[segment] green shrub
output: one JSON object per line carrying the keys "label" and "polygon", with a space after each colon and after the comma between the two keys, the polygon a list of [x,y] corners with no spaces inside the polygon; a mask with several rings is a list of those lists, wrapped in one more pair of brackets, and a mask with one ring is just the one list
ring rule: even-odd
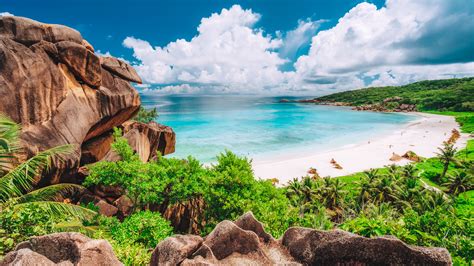
{"label": "green shrub", "polygon": [[144,246],[146,248],[155,248],[160,241],[173,234],[173,232],[169,222],[161,217],[160,213],[148,211],[140,211],[124,219],[123,223],[117,223],[111,226],[110,230],[112,238],[120,243],[137,244]]}
{"label": "green shrub", "polygon": [[5,254],[14,248],[19,243],[28,239],[33,236],[48,234],[54,232],[54,223],[59,221],[53,221],[48,213],[38,208],[32,206],[28,206],[19,210],[15,210],[9,207],[4,208],[0,213],[0,254]]}
{"label": "green shrub", "polygon": [[148,123],[157,119],[158,117],[158,113],[156,108],[148,109],[146,109],[142,107],[140,107],[139,111],[133,120],[144,123]]}
{"label": "green shrub", "polygon": [[[96,239],[104,239],[108,241],[111,245],[117,258],[124,264],[128,266],[144,266],[149,264],[151,258],[151,254],[150,249],[146,248],[140,244],[136,244],[128,242],[121,242],[114,240],[108,231],[108,228],[102,228],[101,230],[96,230],[93,237]],[[116,221],[111,223],[119,222],[115,218],[111,219]],[[100,226],[105,227],[105,225]]]}

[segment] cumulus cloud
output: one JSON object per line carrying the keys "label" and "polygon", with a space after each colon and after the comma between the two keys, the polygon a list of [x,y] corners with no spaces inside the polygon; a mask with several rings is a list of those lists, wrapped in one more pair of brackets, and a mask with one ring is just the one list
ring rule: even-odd
{"label": "cumulus cloud", "polygon": [[124,41],[125,46],[133,49],[134,55],[141,63],[136,67],[139,74],[148,82],[160,84],[174,84],[178,83],[195,84],[205,84],[211,87],[215,86],[231,88],[238,88],[244,91],[250,91],[254,89],[275,86],[285,81],[287,75],[279,70],[279,66],[286,62],[280,57],[276,51],[282,44],[282,40],[265,34],[261,29],[254,28],[255,23],[260,19],[260,15],[248,10],[244,10],[237,4],[228,9],[224,9],[219,13],[215,13],[207,18],[203,18],[197,29],[199,33],[189,41],[180,39],[170,43],[164,47],[153,47],[149,42],[132,37],[127,37]]}
{"label": "cumulus cloud", "polygon": [[370,86],[399,85],[420,80],[470,76],[474,76],[474,25],[474,6],[465,1],[425,0],[387,0],[385,6],[378,8],[374,5],[366,2],[358,4],[339,19],[334,27],[319,32],[320,25],[326,21],[300,20],[294,30],[272,35],[255,26],[262,15],[236,5],[202,19],[196,36],[189,40],[179,39],[162,47],[154,46],[147,41],[128,36],[124,41],[124,46],[133,49],[134,57],[140,62],[135,67],[144,80],[158,88],[160,92],[201,93],[256,93],[279,94],[319,94]]}
{"label": "cumulus cloud", "polygon": [[[474,19],[474,6],[462,1],[422,0],[418,1],[404,0],[387,0],[386,6],[379,9],[373,4],[365,3],[358,4],[340,19],[335,27],[319,33],[313,37],[311,47],[308,55],[302,56],[297,60],[295,67],[301,79],[314,80],[322,77],[345,74],[353,72],[363,72],[380,68],[393,66],[394,70],[404,65],[432,65],[428,67],[415,67],[420,73],[434,69],[450,69],[449,66],[439,68],[433,64],[448,64],[474,61],[474,42],[470,39],[474,34],[474,28],[471,23]],[[471,76],[474,71],[470,69]]]}
{"label": "cumulus cloud", "polygon": [[296,28],[292,30],[287,32],[282,40],[282,45],[279,51],[280,57],[288,59],[294,61],[300,53],[299,53],[301,49],[305,48],[311,41],[311,39],[315,34],[321,25],[328,20],[321,20],[313,21],[309,19],[305,20],[299,20]]}

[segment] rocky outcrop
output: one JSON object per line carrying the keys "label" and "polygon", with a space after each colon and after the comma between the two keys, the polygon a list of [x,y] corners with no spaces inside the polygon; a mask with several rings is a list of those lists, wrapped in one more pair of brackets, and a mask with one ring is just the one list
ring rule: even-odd
{"label": "rocky outcrop", "polygon": [[[145,162],[155,157],[159,151],[161,155],[166,155],[174,152],[176,139],[175,133],[171,128],[152,121],[147,124],[134,121],[128,121],[122,125],[123,131],[123,136],[127,139],[129,144],[143,162]],[[111,150],[104,156],[103,160],[112,161],[116,161],[121,159],[115,151]]]}
{"label": "rocky outcrop", "polygon": [[131,67],[131,66],[124,62],[118,59],[113,57],[106,56],[100,58],[100,62],[102,66],[102,67],[106,69],[112,73],[117,75],[124,79],[129,81],[138,83],[142,83],[142,79],[139,77],[134,68]]}
{"label": "rocky outcrop", "polygon": [[[100,57],[94,53],[94,48],[75,30],[64,26],[40,23],[26,18],[3,15],[0,19],[0,96],[1,102],[0,111],[22,125],[21,138],[25,153],[22,159],[30,157],[41,151],[61,145],[70,144],[74,145],[74,152],[61,160],[54,163],[54,173],[40,181],[45,184],[67,181],[74,182],[72,176],[81,164],[94,162],[100,160],[109,152],[112,140],[111,129],[120,126],[133,117],[140,107],[140,99],[136,90],[131,86],[130,81],[140,83],[141,79],[130,65],[113,57]],[[157,124],[146,126],[150,130],[141,129],[148,139],[149,144],[144,140],[133,137],[140,147],[137,151],[145,160],[153,156],[156,149],[165,154],[174,152],[174,134],[171,129]]]}
{"label": "rocky outcrop", "polygon": [[408,246],[401,241],[393,237],[386,237],[366,238],[340,230],[324,231],[316,230],[305,228],[294,227],[287,230],[281,240],[281,244],[286,247],[292,256],[301,263],[307,265],[451,265],[451,260],[450,255],[446,249],[442,248],[427,248]]}
{"label": "rocky outcrop", "polygon": [[385,104],[371,104],[356,106],[352,108],[353,110],[362,111],[366,111],[385,112],[413,112],[417,111],[416,105],[408,104],[400,104],[393,106],[388,106],[384,103]]}
{"label": "rocky outcrop", "polygon": [[[204,238],[193,235],[177,235],[167,238],[158,244],[151,255],[150,266],[163,265],[352,265],[356,266],[363,265],[452,265],[451,256],[445,248],[427,248],[407,245],[394,237],[390,236],[371,238],[363,237],[340,230],[323,231],[299,227],[289,228],[279,240],[275,240],[271,235],[265,232],[263,225],[249,211],[235,222],[227,221],[220,222],[211,233]],[[78,233],[57,233],[38,237],[34,237],[28,241],[20,243],[15,250],[7,254],[1,262],[0,266],[17,265],[122,265],[115,256],[109,243],[104,240],[92,240]]]}
{"label": "rocky outcrop", "polygon": [[409,160],[415,162],[420,162],[424,159],[415,153],[416,152],[411,151],[407,151],[406,153],[401,156],[401,157]]}
{"label": "rocky outcrop", "polygon": [[306,265],[451,265],[451,258],[447,250],[443,248],[427,248],[410,246],[393,237],[366,238],[340,230],[325,231],[296,227],[288,229],[280,240],[276,240],[264,230],[263,225],[255,219],[251,213],[247,213],[235,222],[223,221],[204,239],[192,235],[170,237],[158,244],[153,253],[150,265]]}
{"label": "rocky outcrop", "polygon": [[155,249],[152,255],[150,265],[177,265],[193,254],[202,244],[203,240],[201,237],[193,235],[175,235],[177,236],[170,237],[166,239],[159,244],[159,248]]}
{"label": "rocky outcrop", "polygon": [[[257,221],[251,213],[247,213],[235,222],[225,221],[219,223],[211,233],[203,239],[186,236],[170,237],[158,244],[153,253],[150,265],[161,265],[165,258],[173,258],[173,265],[179,264],[182,265],[272,265],[276,264],[283,265],[299,265],[290,255],[285,248],[280,245],[272,236],[265,232],[261,223]],[[189,248],[182,248],[185,246]]]}
{"label": "rocky outcrop", "polygon": [[0,266],[21,265],[27,266],[32,265],[75,265],[79,266],[84,265],[95,265],[106,266],[123,265],[117,258],[113,252],[111,245],[106,240],[93,240],[79,233],[58,233],[38,237],[34,237],[27,241],[18,244],[15,250],[7,254],[1,262],[0,260]]}
{"label": "rocky outcrop", "polygon": [[[339,106],[352,106],[352,110],[361,111],[389,112],[413,112],[417,111],[416,105],[412,104],[404,103],[407,101],[400,97],[396,96],[394,97],[390,97],[383,100],[379,103],[367,104],[354,106],[347,102],[324,101],[319,98],[298,100],[293,102],[304,103],[311,103],[320,105]],[[292,102],[284,99],[279,102],[281,103]]]}

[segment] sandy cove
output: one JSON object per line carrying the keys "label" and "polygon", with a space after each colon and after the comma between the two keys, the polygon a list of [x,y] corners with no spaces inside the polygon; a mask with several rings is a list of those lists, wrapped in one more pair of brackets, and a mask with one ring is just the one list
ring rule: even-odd
{"label": "sandy cove", "polygon": [[[317,152],[311,155],[305,155],[300,157],[280,158],[274,160],[258,161],[253,162],[253,166],[256,176],[264,179],[277,178],[281,186],[296,177],[300,177],[305,176],[311,167],[316,168],[320,176],[329,176],[334,177],[347,175],[352,173],[359,172],[372,168],[377,168],[391,164],[404,165],[410,162],[407,158],[397,162],[389,161],[393,153],[401,155],[410,150],[423,157],[434,157],[438,147],[451,136],[451,131],[454,129],[460,130],[458,125],[454,117],[423,113],[411,113],[418,115],[420,118],[401,127],[401,129],[387,135],[374,139],[368,139],[364,142],[346,146],[332,150]],[[456,148],[464,148],[469,138],[469,134],[461,134],[460,139],[456,143]],[[333,158],[341,165],[343,169],[336,169],[330,162]]]}

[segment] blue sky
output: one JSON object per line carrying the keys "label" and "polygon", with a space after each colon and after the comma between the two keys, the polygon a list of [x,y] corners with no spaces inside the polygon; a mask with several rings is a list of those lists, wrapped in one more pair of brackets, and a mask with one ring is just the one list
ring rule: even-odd
{"label": "blue sky", "polygon": [[349,0],[310,0],[306,1],[274,0],[230,1],[221,0],[195,1],[187,0],[147,1],[93,0],[77,1],[34,1],[0,0],[0,11],[49,23],[63,24],[76,29],[101,53],[123,58],[133,64],[146,82],[142,88],[155,92],[256,93],[281,94],[318,94],[367,86],[398,85],[418,80],[468,76],[474,75],[474,6],[471,0],[416,0],[361,1]]}

